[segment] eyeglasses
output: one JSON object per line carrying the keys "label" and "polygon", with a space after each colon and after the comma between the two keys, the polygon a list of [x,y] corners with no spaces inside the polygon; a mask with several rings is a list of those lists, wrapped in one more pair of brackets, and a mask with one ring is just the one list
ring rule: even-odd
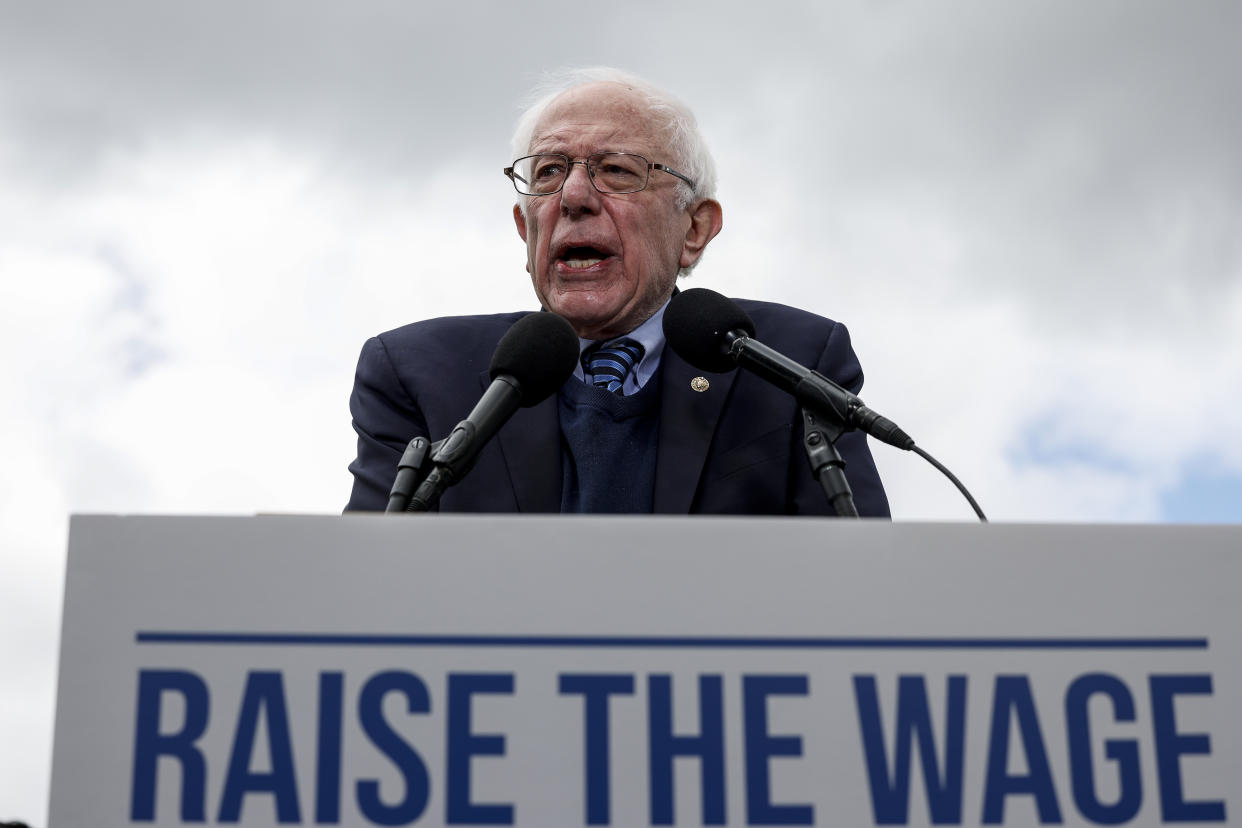
{"label": "eyeglasses", "polygon": [[564,154],[554,153],[537,154],[520,158],[504,170],[504,174],[511,179],[518,193],[529,196],[553,195],[561,191],[574,165],[581,164],[585,166],[591,183],[599,192],[609,194],[625,194],[641,191],[647,186],[651,169],[663,171],[687,183],[693,191],[695,184],[690,178],[665,165],[651,162],[641,155],[619,152],[600,152],[589,156],[583,161],[574,161]]}

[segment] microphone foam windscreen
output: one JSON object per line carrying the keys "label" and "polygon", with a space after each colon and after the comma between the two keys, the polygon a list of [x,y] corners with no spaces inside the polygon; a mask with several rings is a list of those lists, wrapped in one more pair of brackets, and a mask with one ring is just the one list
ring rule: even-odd
{"label": "microphone foam windscreen", "polygon": [[575,369],[579,354],[579,339],[566,319],[549,312],[535,312],[521,318],[504,334],[494,351],[489,371],[492,380],[501,375],[509,375],[518,381],[521,391],[521,405],[526,408],[537,404],[559,389]]}
{"label": "microphone foam windscreen", "polygon": [[663,328],[667,342],[680,357],[698,369],[718,373],[728,372],[736,368],[736,364],[726,351],[725,333],[740,330],[753,337],[755,329],[753,322],[745,311],[734,301],[714,291],[703,288],[694,288],[679,293],[672,298],[663,316]]}

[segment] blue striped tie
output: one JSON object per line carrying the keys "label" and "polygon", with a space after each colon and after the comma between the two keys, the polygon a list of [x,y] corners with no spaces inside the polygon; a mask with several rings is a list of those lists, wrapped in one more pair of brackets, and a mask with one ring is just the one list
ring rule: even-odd
{"label": "blue striped tie", "polygon": [[593,384],[616,394],[620,391],[628,374],[641,360],[646,350],[640,342],[625,338],[593,346],[585,351],[582,356],[582,363],[585,371],[591,375]]}

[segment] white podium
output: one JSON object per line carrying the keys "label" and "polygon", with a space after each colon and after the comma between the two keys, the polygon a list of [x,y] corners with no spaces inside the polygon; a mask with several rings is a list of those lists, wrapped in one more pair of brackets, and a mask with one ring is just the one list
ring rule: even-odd
{"label": "white podium", "polygon": [[1225,824],[1242,819],[1242,527],[943,525],[831,520],[366,515],[337,517],[74,517],[71,525],[50,809],[51,826],[190,825],[519,825],[523,826]]}

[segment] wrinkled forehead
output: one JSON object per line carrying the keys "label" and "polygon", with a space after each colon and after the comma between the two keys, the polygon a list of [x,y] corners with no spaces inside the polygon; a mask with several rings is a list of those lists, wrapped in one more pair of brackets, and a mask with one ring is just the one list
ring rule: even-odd
{"label": "wrinkled forehead", "polygon": [[619,83],[602,82],[578,86],[568,90],[552,101],[537,122],[532,133],[530,152],[564,151],[577,155],[603,150],[614,150],[660,154],[666,143],[658,138],[651,111],[643,94]]}

